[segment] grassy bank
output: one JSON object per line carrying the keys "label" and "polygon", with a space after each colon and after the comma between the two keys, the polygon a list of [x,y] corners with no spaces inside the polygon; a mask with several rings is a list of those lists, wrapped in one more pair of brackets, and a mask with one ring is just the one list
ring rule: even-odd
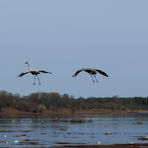
{"label": "grassy bank", "polygon": [[55,116],[66,116],[71,115],[69,116],[74,115],[128,115],[140,113],[148,113],[148,111],[146,110],[115,110],[99,109],[95,109],[76,111],[72,111],[68,109],[51,110],[45,110],[42,112],[38,112],[38,113],[22,111],[8,107],[9,108],[5,108],[0,112],[0,116],[3,117],[31,117],[36,116],[40,117]]}

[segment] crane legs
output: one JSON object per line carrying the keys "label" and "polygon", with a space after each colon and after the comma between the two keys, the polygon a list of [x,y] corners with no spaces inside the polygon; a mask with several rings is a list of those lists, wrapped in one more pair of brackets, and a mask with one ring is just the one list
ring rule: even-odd
{"label": "crane legs", "polygon": [[98,84],[98,81],[96,77],[96,76],[91,74],[91,76],[94,84],[95,80]]}
{"label": "crane legs", "polygon": [[35,85],[36,80],[36,76],[37,78],[40,86],[41,84],[39,77],[37,75],[33,75],[34,79],[34,81],[33,85]]}
{"label": "crane legs", "polygon": [[35,85],[36,78],[37,77],[33,76],[34,77],[34,81],[33,85]]}
{"label": "crane legs", "polygon": [[40,86],[41,84],[40,80],[37,74],[36,78],[37,77],[39,84]]}
{"label": "crane legs", "polygon": [[94,77],[97,83],[99,83],[95,75],[94,76]]}

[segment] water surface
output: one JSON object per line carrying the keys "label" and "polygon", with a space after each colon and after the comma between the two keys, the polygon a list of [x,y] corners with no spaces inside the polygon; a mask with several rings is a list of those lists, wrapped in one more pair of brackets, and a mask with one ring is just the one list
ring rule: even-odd
{"label": "water surface", "polygon": [[132,143],[148,143],[148,114],[137,114],[139,115],[121,116],[74,116],[51,118],[0,118],[0,143],[1,147],[42,147],[48,147],[56,145],[69,144],[109,144]]}

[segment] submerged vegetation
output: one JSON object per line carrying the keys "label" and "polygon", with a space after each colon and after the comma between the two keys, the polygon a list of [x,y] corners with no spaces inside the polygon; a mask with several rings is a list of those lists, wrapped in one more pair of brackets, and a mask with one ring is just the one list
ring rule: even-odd
{"label": "submerged vegetation", "polygon": [[41,92],[33,93],[27,96],[20,96],[19,94],[15,94],[9,93],[5,91],[0,91],[0,112],[8,108],[11,108],[20,111],[35,113],[42,113],[45,111],[51,111],[60,112],[63,110],[68,110],[72,112],[72,113],[77,112],[83,112],[84,110],[88,110],[88,111],[92,110],[96,110],[100,109],[105,110],[111,110],[116,111],[120,110],[124,111],[128,110],[132,111],[133,110],[147,110],[148,112],[148,97],[130,97],[124,98],[116,96],[110,97],[94,97],[82,98],[84,97],[74,98],[74,97],[67,94],[61,95],[58,93],[53,92],[51,93],[47,93]]}

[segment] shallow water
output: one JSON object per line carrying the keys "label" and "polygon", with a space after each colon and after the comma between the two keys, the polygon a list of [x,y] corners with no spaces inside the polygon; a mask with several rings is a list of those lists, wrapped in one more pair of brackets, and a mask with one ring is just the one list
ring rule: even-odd
{"label": "shallow water", "polygon": [[3,147],[48,147],[56,145],[69,144],[102,144],[135,143],[148,143],[148,114],[137,114],[139,115],[121,116],[82,116],[50,118],[0,118],[0,146]]}

